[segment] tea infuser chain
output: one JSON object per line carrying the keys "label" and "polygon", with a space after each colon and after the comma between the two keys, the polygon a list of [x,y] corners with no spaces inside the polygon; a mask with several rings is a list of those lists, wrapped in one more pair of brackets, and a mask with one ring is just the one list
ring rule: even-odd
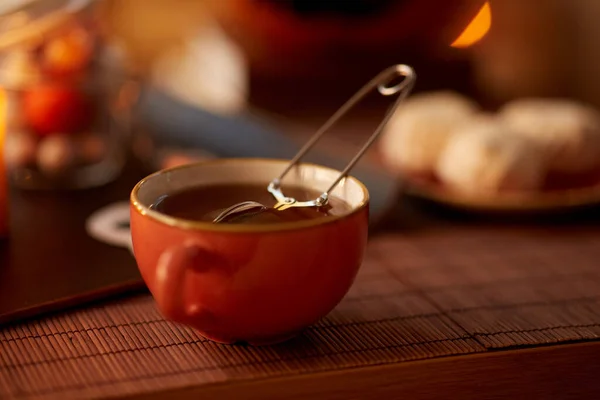
{"label": "tea infuser chain", "polygon": [[[328,203],[330,193],[348,174],[375,141],[398,107],[408,96],[413,88],[416,80],[416,73],[412,67],[402,64],[398,64],[385,69],[364,86],[333,114],[305,145],[301,148],[281,174],[269,184],[268,191],[276,198],[277,202],[273,209],[282,210],[292,207],[304,207],[317,206],[322,207]],[[399,97],[387,112],[382,120],[371,136],[346,166],[330,187],[315,200],[298,202],[293,198],[285,196],[281,190],[281,181],[289,172],[314,146],[333,125],[354,106],[376,87],[382,96],[388,96],[400,93]],[[398,77],[405,77],[402,81],[391,87],[386,86]]]}

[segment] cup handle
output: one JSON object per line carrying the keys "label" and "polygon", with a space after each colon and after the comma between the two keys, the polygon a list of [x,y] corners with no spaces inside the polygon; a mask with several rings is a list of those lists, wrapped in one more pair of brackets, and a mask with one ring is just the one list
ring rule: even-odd
{"label": "cup handle", "polygon": [[207,261],[210,255],[203,246],[193,242],[188,242],[183,244],[174,246],[167,249],[160,255],[157,265],[155,279],[154,297],[160,311],[167,318],[177,322],[186,323],[190,320],[198,321],[205,314],[210,315],[199,304],[187,304],[185,297],[185,279],[188,272],[205,270],[209,268]]}

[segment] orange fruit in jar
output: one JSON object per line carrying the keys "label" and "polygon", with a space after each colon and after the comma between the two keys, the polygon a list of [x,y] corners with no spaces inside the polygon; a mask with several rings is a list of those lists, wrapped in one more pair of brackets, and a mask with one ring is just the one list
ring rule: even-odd
{"label": "orange fruit in jar", "polygon": [[86,129],[90,126],[93,116],[93,106],[87,96],[75,88],[61,84],[45,84],[29,89],[24,93],[22,103],[25,123],[38,134],[44,136],[58,132],[65,133],[73,133]]}
{"label": "orange fruit in jar", "polygon": [[51,39],[42,47],[40,60],[43,68],[47,73],[57,76],[62,76],[77,73],[85,69],[91,61],[93,56],[93,41],[91,35],[83,28],[77,27],[61,35]]}

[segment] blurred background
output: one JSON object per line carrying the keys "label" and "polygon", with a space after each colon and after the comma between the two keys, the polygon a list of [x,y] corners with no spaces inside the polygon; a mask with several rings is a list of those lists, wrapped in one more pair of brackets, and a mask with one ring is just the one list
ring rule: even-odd
{"label": "blurred background", "polygon": [[[329,0],[108,0],[90,1],[43,0],[33,1],[12,0],[3,5],[0,44],[25,22],[21,6],[38,3],[37,17],[50,15],[70,4],[91,3],[94,25],[106,44],[113,65],[107,70],[117,83],[110,108],[120,131],[135,155],[155,169],[204,156],[262,156],[291,157],[297,148],[287,142],[310,134],[366,81],[387,66],[401,62],[413,66],[419,75],[415,91],[453,90],[473,98],[487,109],[494,110],[513,99],[528,96],[565,97],[600,106],[600,83],[593,77],[600,63],[600,49],[595,44],[600,32],[594,17],[600,10],[597,0],[349,0],[345,1]],[[352,147],[372,131],[375,118],[381,118],[384,100],[374,96],[337,129],[333,142]],[[0,52],[3,61],[18,48],[26,47],[24,42]],[[17,182],[27,182],[33,175],[29,172],[18,175]],[[19,59],[17,71],[30,69]],[[326,141],[326,152],[337,147]],[[6,72],[0,78],[0,84],[6,85]],[[2,65],[0,72],[15,71]],[[231,140],[240,137],[240,143]]]}
{"label": "blurred background", "polygon": [[[473,97],[487,108],[494,109],[512,99],[527,96],[553,96],[574,98],[597,106],[600,102],[600,84],[594,78],[600,59],[600,50],[595,44],[600,32],[594,16],[600,11],[600,4],[594,0],[501,0],[354,0],[348,1],[240,0],[206,1],[178,0],[166,3],[160,0],[106,0],[101,4],[102,15],[112,39],[122,45],[128,55],[128,67],[146,82],[180,101],[220,114],[238,113],[242,110],[256,109],[301,122],[305,128],[316,127],[361,85],[383,68],[394,63],[406,63],[414,66],[420,77],[415,91],[452,89]],[[345,134],[349,140],[361,135],[362,125],[352,122]],[[366,105],[359,111],[364,114],[381,112],[380,104],[375,100],[372,107]]]}
{"label": "blurred background", "polygon": [[[176,0],[168,3],[158,0],[105,0],[103,5],[104,17],[116,39],[123,43],[131,57],[129,66],[149,77],[167,53],[201,36],[203,29],[218,22],[227,38],[243,55],[249,72],[250,100],[257,105],[278,110],[288,106],[287,112],[304,112],[324,98],[344,99],[366,80],[388,64],[399,62],[411,64],[420,72],[419,91],[434,88],[455,88],[475,93],[484,100],[494,104],[519,96],[534,95],[572,96],[598,104],[600,89],[593,78],[600,59],[600,50],[595,44],[600,32],[595,17],[600,10],[600,4],[594,0],[508,0],[487,2],[480,0],[378,0],[348,1],[236,0],[210,1]],[[305,91],[312,101],[290,104],[289,97]],[[470,23],[474,24],[468,39],[453,45]],[[282,79],[287,83],[284,88],[277,85]]]}

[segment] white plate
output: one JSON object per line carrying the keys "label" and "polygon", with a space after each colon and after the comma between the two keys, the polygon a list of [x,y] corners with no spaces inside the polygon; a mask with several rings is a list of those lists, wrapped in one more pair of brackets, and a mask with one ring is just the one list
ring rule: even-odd
{"label": "white plate", "polygon": [[600,172],[585,178],[588,183],[569,188],[565,187],[552,189],[548,188],[538,192],[524,192],[500,193],[489,195],[472,195],[449,189],[434,179],[405,174],[403,178],[406,194],[462,209],[481,212],[562,212],[600,204]]}

